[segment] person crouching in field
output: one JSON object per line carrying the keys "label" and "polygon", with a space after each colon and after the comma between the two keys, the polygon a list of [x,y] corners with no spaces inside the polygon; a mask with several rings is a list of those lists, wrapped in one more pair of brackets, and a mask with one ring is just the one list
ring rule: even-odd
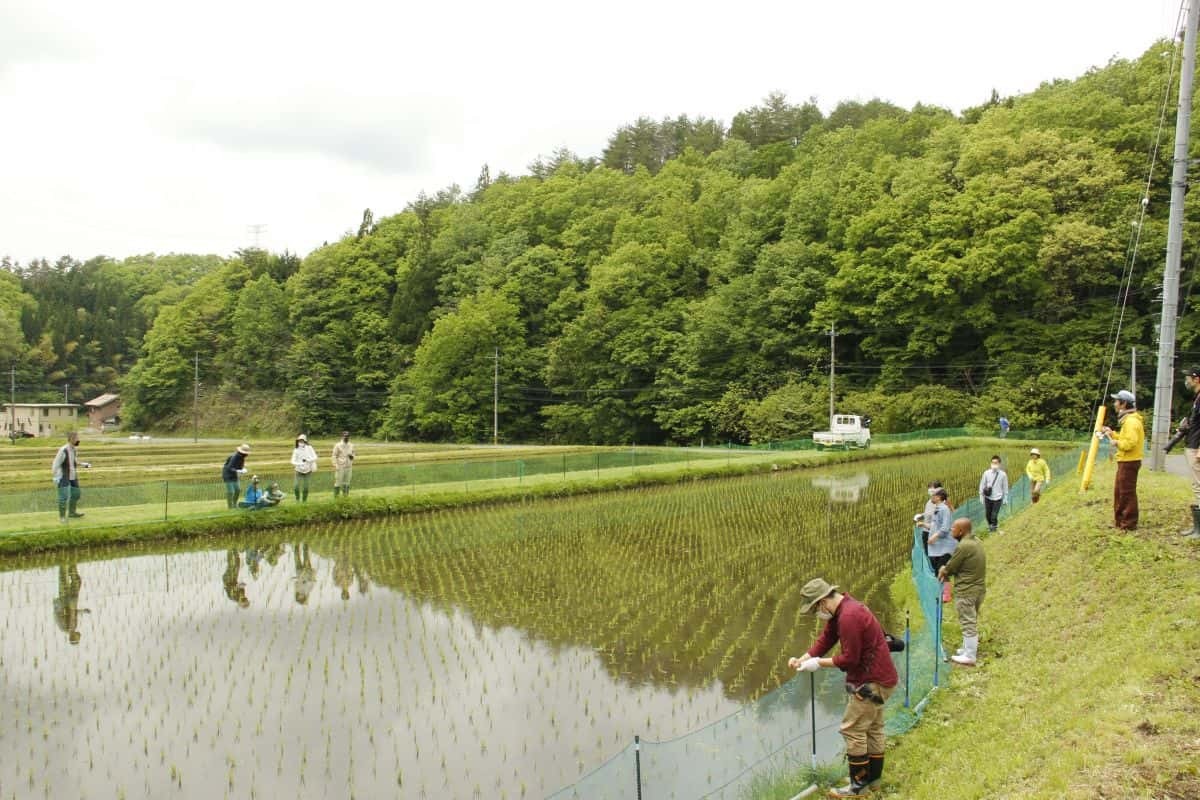
{"label": "person crouching in field", "polygon": [[1042,457],[1039,448],[1031,448],[1030,457],[1025,468],[1025,472],[1030,482],[1031,501],[1038,504],[1042,492],[1051,480],[1051,472],[1048,464]]}
{"label": "person crouching in field", "polygon": [[[789,658],[788,666],[799,671],[813,672],[823,667],[836,667],[844,672],[848,699],[840,731],[845,741],[849,770],[849,782],[846,786],[830,789],[828,796],[838,798],[864,797],[879,788],[883,771],[885,746],[883,705],[898,684],[898,677],[882,626],[866,605],[820,578],[813,578],[801,590],[804,613],[815,613],[826,623],[817,641],[800,657]],[[840,644],[840,653],[831,659],[823,656],[836,644]]]}
{"label": "person crouching in field", "polygon": [[948,562],[938,570],[939,581],[955,578],[955,606],[963,636],[963,645],[950,660],[962,666],[975,666],[978,658],[978,614],[985,596],[986,557],[982,544],[973,534],[971,521],[965,517],[954,520],[951,535],[957,542],[957,547]]}

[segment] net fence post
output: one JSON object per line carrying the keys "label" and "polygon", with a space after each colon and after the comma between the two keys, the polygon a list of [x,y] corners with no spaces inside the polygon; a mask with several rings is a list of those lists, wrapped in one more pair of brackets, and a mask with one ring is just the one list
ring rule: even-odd
{"label": "net fence post", "polygon": [[642,783],[641,770],[640,747],[640,735],[635,735],[634,747],[635,755],[636,796],[638,800],[642,800]]}
{"label": "net fence post", "polygon": [[910,624],[910,612],[906,610],[906,620],[904,637],[905,647],[905,692],[904,707],[909,709],[910,705],[911,656]]}
{"label": "net fence post", "polygon": [[942,647],[941,642],[941,633],[943,613],[943,605],[940,591],[941,587],[939,582],[939,593],[936,599],[936,603],[934,639],[933,658],[934,662],[933,679],[933,686],[936,688],[939,684],[939,676],[940,656]]}
{"label": "net fence post", "polygon": [[809,672],[810,692],[810,718],[811,740],[811,766],[815,773],[817,766],[817,737],[815,687],[815,672]]}
{"label": "net fence post", "polygon": [[169,497],[169,481],[163,480],[164,504],[164,521],[168,521]]}

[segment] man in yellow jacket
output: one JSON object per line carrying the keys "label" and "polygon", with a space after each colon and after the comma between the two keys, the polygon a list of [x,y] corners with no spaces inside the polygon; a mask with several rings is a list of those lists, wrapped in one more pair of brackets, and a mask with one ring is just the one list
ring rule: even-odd
{"label": "man in yellow jacket", "polygon": [[1105,425],[1100,432],[1112,441],[1116,448],[1117,471],[1114,486],[1114,517],[1116,528],[1123,530],[1136,530],[1138,521],[1137,476],[1142,462],[1145,444],[1145,435],[1142,417],[1136,410],[1136,397],[1127,389],[1111,395],[1118,417],[1119,433]]}

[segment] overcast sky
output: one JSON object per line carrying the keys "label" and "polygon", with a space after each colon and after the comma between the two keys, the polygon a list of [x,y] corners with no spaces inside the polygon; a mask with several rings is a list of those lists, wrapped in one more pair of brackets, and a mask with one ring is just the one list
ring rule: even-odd
{"label": "overcast sky", "polygon": [[528,163],[563,146],[582,156],[599,155],[611,132],[641,116],[701,115],[725,121],[777,89],[797,103],[813,96],[827,113],[840,101],[881,98],[907,108],[920,101],[959,110],[986,100],[993,88],[1005,95],[1029,92],[1048,79],[1073,78],[1113,57],[1137,58],[1158,38],[1173,36],[1180,14],[1178,0],[1014,0],[989,4],[949,0],[862,0],[855,2],[662,3],[651,0],[399,3],[214,0],[194,7],[169,2],[4,0],[0,12],[0,252],[20,260],[184,252],[228,254],[255,241],[250,225],[263,225],[259,245],[304,254],[358,226],[364,207],[378,218],[401,211],[421,190],[432,193],[453,183],[470,189],[485,162],[493,172],[525,173]]}

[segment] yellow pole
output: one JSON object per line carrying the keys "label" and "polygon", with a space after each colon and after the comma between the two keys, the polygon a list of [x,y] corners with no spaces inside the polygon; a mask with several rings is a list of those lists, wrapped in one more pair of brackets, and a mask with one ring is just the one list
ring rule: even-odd
{"label": "yellow pole", "polygon": [[1100,406],[1097,413],[1096,421],[1080,485],[1080,491],[1085,491],[1090,488],[1092,476],[1099,445],[1101,429],[1104,425],[1106,406]]}
{"label": "yellow pole", "polygon": [[1080,454],[1077,466],[1076,473],[1078,475],[1082,474],[1087,456],[1087,451],[1080,451]]}

